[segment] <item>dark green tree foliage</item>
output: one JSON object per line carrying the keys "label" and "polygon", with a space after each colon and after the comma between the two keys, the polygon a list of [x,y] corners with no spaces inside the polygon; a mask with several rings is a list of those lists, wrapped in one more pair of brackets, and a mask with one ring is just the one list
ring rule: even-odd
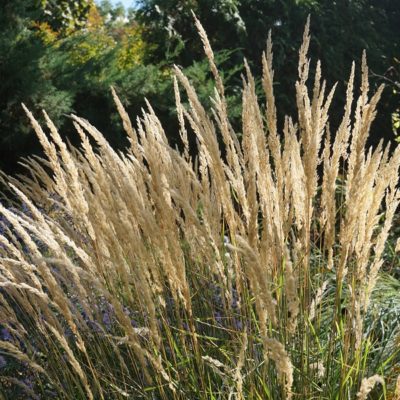
{"label": "dark green tree foliage", "polygon": [[[281,124],[284,114],[295,116],[295,106],[292,102],[297,69],[298,49],[307,15],[311,13],[311,29],[312,33],[311,54],[314,68],[317,59],[321,59],[324,74],[330,86],[339,80],[337,102],[330,107],[334,123],[342,114],[345,83],[353,59],[359,60],[364,48],[367,52],[373,86],[385,81],[388,86],[381,102],[378,118],[373,127],[372,137],[374,145],[382,138],[389,140],[394,138],[393,127],[399,119],[399,67],[400,9],[398,1],[384,0],[141,0],[137,9],[126,13],[122,6],[113,7],[108,0],[102,0],[94,13],[91,0],[68,1],[42,0],[4,0],[0,13],[0,168],[10,172],[15,171],[18,158],[38,151],[37,141],[20,105],[22,101],[38,115],[44,107],[70,141],[74,142],[74,136],[69,136],[73,130],[66,114],[74,112],[92,121],[107,137],[112,144],[121,148],[125,145],[121,125],[111,98],[109,85],[116,88],[129,112],[133,117],[141,112],[146,96],[159,115],[172,142],[178,142],[171,77],[172,64],[181,65],[195,84],[204,103],[211,108],[210,97],[213,93],[213,83],[193,21],[192,10],[199,17],[207,32],[216,55],[216,60],[225,81],[230,113],[234,124],[240,119],[241,74],[244,56],[248,61],[256,77],[260,75],[261,55],[265,48],[267,33],[271,28],[273,33],[276,94]],[[141,37],[145,47],[136,40]],[[50,36],[40,36],[44,32]]]}
{"label": "dark green tree foliage", "polygon": [[40,147],[27,118],[21,107],[22,101],[40,118],[42,108],[46,110],[65,136],[73,143],[76,137],[69,134],[74,131],[67,115],[73,112],[86,117],[106,132],[111,143],[119,147],[124,146],[122,131],[110,93],[110,85],[117,86],[125,102],[134,113],[138,114],[146,96],[156,104],[158,108],[166,109],[165,85],[169,77],[161,75],[161,71],[154,66],[134,65],[129,68],[122,68],[118,65],[122,44],[116,43],[119,36],[114,21],[110,21],[110,26],[101,26],[92,31],[78,29],[66,35],[52,30],[58,26],[56,13],[48,24],[50,34],[55,36],[54,42],[47,42],[41,37],[38,25],[47,19],[46,15],[40,6],[40,2],[30,3],[23,0],[9,0],[0,11],[0,113],[0,169],[10,172],[16,172],[19,168],[16,163],[21,157],[40,153]]}
{"label": "dark green tree foliage", "polygon": [[39,10],[27,5],[31,4],[23,0],[5,1],[0,9],[0,147],[0,167],[9,170],[15,167],[16,157],[25,155],[38,151],[37,141],[32,134],[21,107],[21,102],[25,102],[28,107],[37,110],[43,108],[48,109],[56,120],[70,108],[71,100],[69,93],[55,87],[43,67],[42,62],[46,49],[42,42],[35,34],[31,27],[32,21],[41,14]]}
{"label": "dark green tree foliage", "polygon": [[146,41],[154,44],[154,51],[148,54],[148,60],[153,62],[168,59],[184,66],[192,65],[193,60],[203,59],[204,53],[193,21],[192,10],[204,26],[215,50],[229,49],[241,47],[244,43],[245,28],[244,23],[239,13],[240,2],[236,0],[203,0],[199,1],[189,0],[141,0],[136,16],[144,25],[144,37]]}
{"label": "dark green tree foliage", "polygon": [[[49,29],[54,29],[54,33],[58,34],[57,29],[63,30],[69,23],[70,18],[74,17],[79,24],[81,14],[76,15],[78,5],[83,7],[83,3],[90,3],[85,1],[75,2],[43,1],[5,0],[0,10],[0,161],[0,168],[8,172],[16,171],[16,162],[20,157],[40,153],[40,148],[20,104],[23,102],[32,110],[39,114],[41,109],[46,109],[57,124],[61,124],[66,118],[62,119],[63,114],[71,112],[74,100],[74,94],[67,85],[58,85],[61,71],[56,71],[52,68],[52,64],[56,64],[61,60],[54,58],[59,55],[47,44],[46,45],[38,34],[38,24],[47,22]],[[70,14],[62,11],[63,7],[70,10]]]}
{"label": "dark green tree foliage", "polygon": [[[111,97],[110,85],[116,88],[128,111],[134,117],[140,114],[147,98],[164,123],[168,135],[173,143],[178,143],[178,130],[174,112],[175,108],[170,64],[162,58],[157,64],[146,63],[136,60],[135,51],[141,53],[141,44],[134,39],[136,26],[134,21],[126,22],[124,10],[119,7],[114,8],[106,1],[102,2],[94,15],[88,17],[88,24],[85,28],[65,35],[61,35],[45,26],[44,32],[50,35],[51,40],[41,38],[37,21],[42,21],[43,10],[33,7],[29,11],[21,0],[21,8],[17,2],[10,3],[6,13],[1,14],[1,20],[10,21],[10,16],[18,22],[0,26],[2,53],[9,55],[1,60],[2,76],[8,78],[0,82],[1,101],[0,106],[0,168],[8,172],[16,172],[19,157],[39,153],[39,147],[32,129],[21,107],[23,101],[39,118],[41,109],[45,109],[69,141],[73,143],[77,137],[67,114],[76,113],[88,119],[104,133],[111,144],[122,149],[126,144],[121,122]],[[202,98],[209,102],[213,89],[207,62],[203,59],[192,64],[186,73],[200,85]],[[216,55],[218,63],[224,67],[231,55],[226,51]],[[234,96],[230,98],[233,112],[240,114],[238,104],[233,102],[239,98]],[[224,76],[229,83],[232,74],[227,68]]]}
{"label": "dark green tree foliage", "polygon": [[[129,113],[133,116],[141,114],[141,108],[145,106],[145,98],[149,99],[156,109],[166,118],[169,111],[170,99],[173,95],[171,91],[167,96],[166,92],[170,84],[170,77],[164,77],[158,67],[151,65],[135,65],[123,69],[119,67],[117,54],[119,50],[118,46],[109,50],[105,49],[82,63],[71,61],[71,53],[82,44],[87,45],[93,41],[98,44],[96,37],[89,33],[69,38],[60,45],[57,50],[52,49],[52,55],[45,58],[49,62],[48,69],[53,77],[57,77],[57,86],[61,89],[67,89],[74,99],[70,111],[78,114],[88,120],[103,131],[112,145],[118,148],[123,148],[127,143],[117,111],[110,92],[110,85],[115,87]],[[72,131],[68,118],[63,120],[66,122],[64,133]],[[76,136],[72,136],[69,140],[73,141]]]}
{"label": "dark green tree foliage", "polygon": [[[372,85],[376,87],[383,81],[387,86],[379,105],[377,118],[372,128],[371,145],[376,145],[382,138],[386,142],[393,139],[392,121],[392,115],[399,106],[399,97],[393,93],[393,81],[394,76],[390,77],[396,68],[396,60],[400,55],[399,39],[400,35],[400,5],[399,1],[383,0],[361,0],[357,1],[343,0],[333,1],[324,0],[319,2],[318,12],[312,18],[315,57],[321,59],[327,76],[332,81],[340,81],[348,76],[350,65],[350,60],[354,59],[358,61],[364,49],[367,53]],[[333,115],[339,118],[342,102],[337,102],[335,106]],[[338,89],[344,100],[344,85],[340,85]]]}
{"label": "dark green tree foliage", "polygon": [[[224,49],[238,49],[231,65],[225,64],[228,69],[237,63],[238,58],[246,57],[252,66],[256,75],[260,74],[259,65],[268,32],[272,28],[274,47],[274,53],[278,102],[281,115],[294,113],[295,105],[288,100],[293,98],[293,83],[297,75],[298,50],[307,14],[311,14],[311,30],[312,34],[311,55],[315,65],[316,59],[321,59],[324,73],[329,85],[339,80],[338,90],[344,99],[345,84],[344,80],[348,77],[353,59],[359,62],[364,48],[367,52],[373,85],[379,84],[394,72],[395,59],[400,57],[399,45],[400,31],[400,9],[398,1],[384,0],[240,0],[201,0],[195,1],[175,0],[142,0],[136,17],[148,28],[144,32],[145,39],[157,45],[148,58],[153,62],[162,59],[169,58],[171,62],[186,66],[193,60],[198,60],[203,57],[202,50],[193,22],[191,10],[198,16],[207,31],[215,50]],[[373,127],[372,144],[376,144],[382,137],[387,141],[393,138],[391,122],[391,115],[399,106],[397,97],[393,95],[393,88],[388,88],[380,105],[380,113]],[[332,113],[338,120],[342,112],[343,101],[337,101],[332,107]]]}

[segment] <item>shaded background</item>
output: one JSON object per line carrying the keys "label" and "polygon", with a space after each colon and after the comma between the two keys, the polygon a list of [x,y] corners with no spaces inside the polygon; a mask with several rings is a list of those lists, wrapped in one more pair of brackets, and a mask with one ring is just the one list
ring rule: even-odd
{"label": "shaded background", "polygon": [[[363,48],[367,50],[372,90],[382,83],[387,85],[379,109],[379,115],[372,128],[370,144],[375,146],[381,139],[395,146],[399,133],[400,0],[185,0],[153,0],[123,1],[134,6],[126,9],[121,2],[82,0],[33,0],[3,0],[0,15],[0,168],[9,173],[20,172],[19,158],[41,152],[38,142],[20,105],[23,101],[40,120],[40,110],[44,108],[58,125],[63,136],[72,143],[78,143],[68,115],[73,112],[88,119],[101,130],[114,147],[123,148],[127,143],[108,88],[113,84],[133,119],[141,112],[145,96],[149,99],[163,123],[172,144],[178,143],[170,67],[175,63],[183,68],[198,90],[201,100],[209,107],[213,84],[191,14],[192,9],[200,19],[208,34],[226,85],[231,118],[240,136],[241,76],[244,56],[248,60],[255,75],[260,78],[261,58],[268,31],[272,29],[274,48],[275,87],[280,123],[286,113],[296,118],[294,86],[297,75],[298,50],[307,15],[311,15],[312,42],[310,48],[313,69],[318,58],[322,60],[323,74],[330,88],[337,80],[339,84],[331,112],[333,130],[341,117],[346,83],[353,58],[357,63],[357,73]],[[264,100],[259,80],[257,80],[260,101]]]}

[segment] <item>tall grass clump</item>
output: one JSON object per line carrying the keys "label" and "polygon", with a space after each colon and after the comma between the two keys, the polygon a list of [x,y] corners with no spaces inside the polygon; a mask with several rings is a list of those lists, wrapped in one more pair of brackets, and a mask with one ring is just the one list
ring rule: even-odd
{"label": "tall grass clump", "polygon": [[[25,109],[48,158],[27,160],[28,176],[3,178],[10,191],[8,204],[1,205],[0,266],[1,384],[4,393],[25,393],[33,398],[88,399],[400,399],[400,345],[398,280],[381,274],[385,246],[400,199],[399,188],[400,145],[391,154],[388,147],[366,148],[367,137],[383,87],[370,95],[365,55],[361,67],[361,89],[354,93],[355,64],[351,68],[342,120],[334,133],[329,128],[329,109],[334,93],[321,78],[321,67],[318,61],[312,86],[309,81],[310,60],[306,57],[310,41],[308,23],[300,50],[296,96],[298,115],[278,122],[274,96],[271,37],[262,60],[266,105],[259,105],[253,76],[245,63],[241,133],[234,131],[229,121],[224,86],[205,32],[195,20],[216,82],[211,114],[201,104],[191,83],[176,66],[174,83],[182,151],[172,148],[150,104],[133,125],[114,90],[113,96],[131,144],[124,154],[113,150],[100,132],[83,118],[71,116],[81,140],[81,149],[66,145],[45,112],[46,133],[29,110]],[[197,157],[191,156],[188,134],[197,135]],[[389,300],[381,291],[393,287]]]}

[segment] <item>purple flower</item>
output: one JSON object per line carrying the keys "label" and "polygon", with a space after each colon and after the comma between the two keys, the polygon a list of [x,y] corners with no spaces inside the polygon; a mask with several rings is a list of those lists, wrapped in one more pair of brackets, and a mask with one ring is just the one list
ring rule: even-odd
{"label": "purple flower", "polygon": [[217,310],[214,314],[214,317],[217,323],[222,324],[223,318],[222,313],[218,311]]}
{"label": "purple flower", "polygon": [[2,356],[0,354],[0,369],[6,366],[7,364],[7,363],[6,359]]}
{"label": "purple flower", "polygon": [[189,327],[187,323],[185,322],[183,322],[183,327],[185,331],[189,331]]}
{"label": "purple flower", "polygon": [[131,323],[132,327],[136,328],[139,327],[139,326],[136,320],[132,319],[131,318]]}
{"label": "purple flower", "polygon": [[2,338],[2,340],[7,341],[12,341],[12,337],[8,329],[6,328],[2,328],[0,332],[0,338]]}
{"label": "purple flower", "polygon": [[237,331],[239,331],[243,329],[243,325],[241,320],[236,318],[234,318],[233,321],[233,325]]}
{"label": "purple flower", "polygon": [[33,388],[33,384],[32,379],[31,377],[26,377],[28,378],[24,378],[23,381],[26,386],[31,389]]}
{"label": "purple flower", "polygon": [[106,327],[109,330],[111,327],[112,322],[110,313],[108,311],[104,311],[103,316],[103,323]]}

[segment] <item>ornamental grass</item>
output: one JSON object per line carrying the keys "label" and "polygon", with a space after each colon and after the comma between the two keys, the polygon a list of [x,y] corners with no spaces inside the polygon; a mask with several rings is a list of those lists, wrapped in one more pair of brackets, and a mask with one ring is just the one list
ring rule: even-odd
{"label": "ornamental grass", "polygon": [[[274,93],[271,35],[262,58],[265,104],[260,104],[250,67],[244,63],[241,132],[235,132],[229,120],[223,80],[215,64],[214,55],[202,26],[195,20],[215,82],[212,111],[204,109],[194,87],[178,67],[174,67],[174,84],[181,150],[172,147],[150,103],[133,124],[115,91],[111,90],[131,146],[123,152],[115,151],[96,128],[78,116],[70,116],[81,140],[79,149],[65,143],[44,111],[45,128],[25,109],[47,157],[25,159],[27,174],[17,177],[2,176],[9,200],[1,205],[0,261],[0,398],[65,399],[272,399],[400,399],[400,285],[397,279],[381,272],[400,197],[399,189],[400,145],[391,153],[388,147],[365,148],[383,86],[370,95],[366,57],[361,60],[361,89],[354,91],[355,65],[351,67],[342,119],[335,131],[330,128],[329,107],[335,91],[322,80],[319,61],[310,84],[309,26],[307,22],[299,55],[298,78],[295,87],[298,114],[278,122]],[[196,150],[190,143],[190,135],[196,135]]]}

